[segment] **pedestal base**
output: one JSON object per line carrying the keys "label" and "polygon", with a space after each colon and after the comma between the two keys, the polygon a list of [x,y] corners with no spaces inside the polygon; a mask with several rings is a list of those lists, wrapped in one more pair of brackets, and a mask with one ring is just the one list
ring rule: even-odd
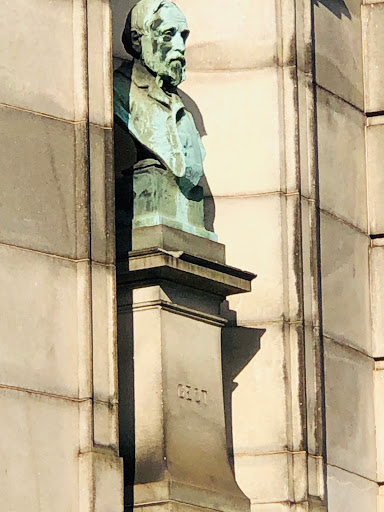
{"label": "pedestal base", "polygon": [[[248,291],[254,275],[217,262],[183,252],[154,248],[131,252],[126,260],[118,264],[118,294],[120,343],[133,343],[134,365],[132,379],[134,383],[135,435],[134,459],[135,463],[133,501],[125,503],[127,507],[174,511],[211,510],[229,512],[249,510],[249,501],[237,485],[227,454],[223,393],[221,353],[221,329],[225,322],[220,316],[220,304],[227,295]],[[127,325],[132,325],[133,341],[123,336]],[[128,443],[121,451],[131,459],[133,447]],[[124,427],[120,435],[124,440]]]}

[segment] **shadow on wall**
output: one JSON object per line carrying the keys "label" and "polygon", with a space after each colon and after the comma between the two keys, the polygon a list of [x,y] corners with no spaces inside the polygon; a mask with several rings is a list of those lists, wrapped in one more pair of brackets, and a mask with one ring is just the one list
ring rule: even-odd
{"label": "shadow on wall", "polygon": [[234,380],[254,357],[261,348],[261,339],[267,329],[243,327],[237,325],[237,315],[235,311],[229,309],[229,305],[228,301],[223,301],[221,313],[228,321],[228,325],[222,330],[222,360],[223,382],[224,408],[225,414],[226,436],[228,456],[233,472],[234,470],[234,457],[233,442],[232,419],[232,394],[238,385]]}
{"label": "shadow on wall", "polygon": [[[199,185],[203,188],[204,200],[204,222],[206,230],[214,232],[215,208],[214,199],[205,174],[204,174],[200,181]],[[204,140],[203,137],[207,135],[207,133],[204,122],[203,116],[196,103],[192,98],[183,91],[179,89],[179,94],[186,108],[192,115],[197,129],[204,144]]]}
{"label": "shadow on wall", "polygon": [[314,5],[318,6],[321,4],[329,10],[336,16],[341,19],[343,15],[350,19],[352,18],[349,10],[344,0],[313,0]]}

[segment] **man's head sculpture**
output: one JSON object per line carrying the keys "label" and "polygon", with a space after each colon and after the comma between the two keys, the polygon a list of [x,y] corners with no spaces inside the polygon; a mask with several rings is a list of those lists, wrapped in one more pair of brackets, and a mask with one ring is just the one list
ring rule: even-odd
{"label": "man's head sculpture", "polygon": [[[133,61],[124,61],[114,74],[115,153],[115,168],[125,176],[133,176],[133,229],[152,226],[164,225],[214,240],[217,236],[205,229],[204,218],[203,190],[199,183],[204,174],[203,162],[205,151],[193,117],[184,104],[178,86],[185,78],[186,71],[185,50],[189,32],[187,22],[183,14],[171,0],[140,0],[131,11],[128,16],[122,38],[127,53],[133,57]],[[130,152],[120,152],[127,156],[119,160],[119,136],[135,149]]]}
{"label": "man's head sculpture", "polygon": [[185,78],[185,55],[186,43],[189,33],[187,22],[184,15],[174,3],[168,0],[140,0],[131,11],[128,16],[122,38],[125,49],[133,57],[140,60],[158,79],[164,87],[177,87]]}

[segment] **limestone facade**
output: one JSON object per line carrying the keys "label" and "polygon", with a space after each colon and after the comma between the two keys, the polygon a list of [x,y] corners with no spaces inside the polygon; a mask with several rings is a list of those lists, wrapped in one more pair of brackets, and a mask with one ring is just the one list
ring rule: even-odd
{"label": "limestone facade", "polygon": [[[228,321],[223,337],[224,397],[227,414],[228,457],[233,461],[237,482],[252,504],[252,512],[384,512],[384,341],[384,215],[383,198],[384,98],[380,86],[384,77],[384,2],[373,0],[178,0],[191,26],[188,56],[188,79],[182,87],[199,119],[207,154],[205,168],[206,218],[226,246],[227,264],[258,274],[251,293],[231,297],[220,312]],[[119,454],[118,393],[116,326],[112,81],[112,63],[126,58],[119,40],[131,0],[4,0],[0,25],[2,64],[0,68],[1,164],[3,180],[0,190],[1,327],[0,390],[2,404],[0,502],[1,511],[123,512],[123,464]]]}

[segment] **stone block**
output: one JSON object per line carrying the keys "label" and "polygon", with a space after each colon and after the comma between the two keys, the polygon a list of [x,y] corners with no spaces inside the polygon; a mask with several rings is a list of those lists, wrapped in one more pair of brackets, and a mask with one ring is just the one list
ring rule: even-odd
{"label": "stone block", "polygon": [[2,143],[0,162],[3,177],[0,192],[0,214],[2,221],[0,241],[5,243],[29,248],[75,259],[87,258],[89,245],[87,176],[86,163],[87,156],[85,123],[75,124],[53,119],[12,108],[0,107],[0,131]]}
{"label": "stone block", "polygon": [[268,503],[262,504],[252,503],[251,510],[253,512],[292,512],[292,508],[290,504],[284,503]]}
{"label": "stone block", "polygon": [[225,246],[217,242],[178,229],[172,228],[164,224],[139,228],[135,228],[132,233],[132,250],[141,250],[153,247],[162,249],[166,251],[182,251],[186,253],[220,263],[225,263]]}
{"label": "stone block", "polygon": [[368,256],[369,238],[351,227],[324,213],[321,216],[321,242],[323,305],[323,319],[324,335],[356,348],[368,354],[372,353],[369,301],[369,277]]}
{"label": "stone block", "polygon": [[382,29],[384,21],[384,3],[378,3],[375,5],[363,5],[362,10],[363,36],[364,64],[365,92],[365,110],[368,112],[376,112],[384,110],[384,101],[382,97],[382,85],[384,78],[384,37]]}
{"label": "stone block", "polygon": [[372,480],[376,480],[376,450],[374,404],[373,373],[373,360],[357,351],[325,338],[325,391],[327,431],[327,459],[329,464],[346,470]]}
{"label": "stone block", "polygon": [[[384,205],[382,199],[384,188],[384,174],[383,170],[384,154],[384,124],[371,124],[366,129],[367,172],[368,182],[368,198],[369,224],[370,234],[380,234],[384,233]],[[380,116],[379,120],[383,123],[384,118]]]}
{"label": "stone block", "polygon": [[[313,144],[314,133],[313,122],[316,105],[315,100],[312,75],[308,73],[304,73],[299,69],[297,72],[297,88],[298,102],[297,107],[293,101],[294,118],[298,126],[299,133],[292,137],[285,137],[292,144],[298,140],[295,145],[297,154],[295,158],[299,157],[298,162],[300,168],[296,178],[300,183],[301,192],[304,197],[310,199],[315,199],[316,195],[316,182],[315,175],[317,172],[317,145]],[[304,56],[308,54],[303,51]],[[309,56],[306,58],[313,58]]]}
{"label": "stone block", "polygon": [[118,418],[117,403],[107,403],[95,401],[94,404],[94,441],[96,445],[107,447],[117,450],[119,445],[118,428]]}
{"label": "stone block", "polygon": [[92,263],[92,307],[93,329],[93,392],[94,398],[105,402],[116,401],[118,393],[117,384],[117,356],[116,333],[116,295],[115,272],[114,266],[107,266]]}
{"label": "stone block", "polygon": [[[301,313],[295,281],[295,233],[300,228],[299,217],[295,216],[295,209],[297,205],[297,196],[288,201],[284,195],[270,194],[253,197],[221,197],[215,199],[215,230],[221,243],[226,244],[227,263],[236,267],[249,269],[258,275],[250,294],[234,296],[229,299],[229,308],[237,313],[237,323],[244,325],[254,322],[263,322],[280,320],[284,315],[292,321],[300,318]],[[287,268],[285,258],[289,259]],[[293,276],[294,282],[288,282]]]}
{"label": "stone block", "polygon": [[112,20],[111,3],[103,0],[90,0],[87,4],[87,14],[88,46],[89,50],[88,57],[89,103],[89,122],[101,126],[111,128],[113,123],[112,79]]}
{"label": "stone block", "polygon": [[243,491],[251,500],[252,504],[274,502],[283,502],[289,500],[289,474],[288,453],[273,453],[275,454],[249,455],[244,455],[235,459],[235,465],[236,477],[240,487]]}
{"label": "stone block", "polygon": [[351,512],[377,512],[377,507],[378,485],[374,482],[338,468],[328,465],[327,473],[328,475],[328,510],[335,512],[342,512],[346,511]]}
{"label": "stone block", "polygon": [[232,411],[230,424],[233,434],[233,445],[236,459],[241,457],[245,454],[250,454],[281,451],[287,446],[288,440],[287,424],[286,426],[288,393],[286,379],[286,342],[284,325],[280,323],[263,325],[259,327],[226,327],[223,331],[223,376],[225,388],[225,396],[228,412]]}
{"label": "stone block", "polygon": [[2,408],[0,448],[4,470],[0,477],[0,501],[2,509],[17,512],[25,510],[67,512],[71,510],[78,510],[79,490],[79,404],[68,400],[56,399],[51,397],[2,388],[0,392],[1,410]]}
{"label": "stone block", "polygon": [[86,8],[83,0],[71,0],[48,3],[44,0],[15,0],[4,3],[0,25],[0,46],[4,52],[0,74],[0,90],[1,102],[7,104],[60,118],[77,121],[86,119],[87,108],[86,57],[87,46],[83,43],[86,36]]}
{"label": "stone block", "polygon": [[[372,335],[373,353],[374,357],[384,357],[384,339],[383,335],[384,329],[384,313],[383,309],[384,297],[384,245],[374,245],[370,250],[370,271],[371,293],[371,306],[372,328]],[[379,240],[375,240],[377,243]]]}
{"label": "stone block", "polygon": [[108,511],[123,512],[124,508],[123,498],[124,496],[123,471],[123,461],[111,450],[97,447],[90,451],[84,452],[79,455],[80,469],[80,481],[79,508],[75,510],[91,510],[94,512],[103,512]]}
{"label": "stone block", "polygon": [[363,231],[367,233],[367,184],[365,164],[365,117],[360,111],[328,92],[318,88],[317,93],[319,179],[320,193],[320,207],[356,226]]}
{"label": "stone block", "polygon": [[117,457],[113,454],[101,454],[93,453],[94,475],[94,512],[104,512],[110,510],[114,512],[123,512],[124,508],[124,501],[123,503],[124,492],[122,459]]}
{"label": "stone block", "polygon": [[[129,383],[134,379],[135,481],[134,496],[135,506],[142,507],[149,503],[168,504],[171,510],[180,508],[187,510],[193,507],[225,511],[249,509],[249,502],[237,486],[227,452],[222,372],[221,328],[226,321],[212,311],[217,310],[226,292],[215,291],[216,281],[224,281],[236,270],[213,262],[216,273],[209,272],[209,262],[197,257],[189,268],[185,267],[182,258],[177,264],[180,271],[191,273],[186,283],[175,274],[170,284],[165,272],[148,276],[146,272],[155,253],[142,251],[141,255],[130,253],[129,262],[130,274],[136,272],[138,281],[133,283],[120,275],[118,291],[119,315],[119,343],[125,353],[126,359],[119,359],[120,373],[129,376],[119,389],[129,389]],[[128,433],[132,426],[124,408],[120,406],[123,421],[121,430],[121,452],[130,461],[133,448]],[[212,283],[209,287],[199,287],[198,267]],[[133,368],[128,355],[131,329],[133,330]],[[196,299],[199,292],[204,299],[196,309]],[[173,261],[168,254],[164,264],[170,267]],[[129,480],[132,469],[128,465],[126,474]],[[136,266],[138,257],[141,261],[139,270]],[[126,505],[130,504],[128,495]]]}
{"label": "stone block", "polygon": [[2,284],[0,290],[0,300],[3,318],[1,329],[2,353],[0,366],[1,384],[25,388],[73,397],[90,396],[91,382],[89,287],[89,267],[87,262],[74,263],[69,261],[11,247],[0,246],[0,280]]}
{"label": "stone block", "polygon": [[384,409],[383,405],[384,389],[384,361],[379,361],[375,363],[374,382],[375,405],[376,433],[377,457],[377,479],[380,483],[384,481]]}
{"label": "stone block", "polygon": [[[277,9],[274,2],[265,3],[261,0],[246,0],[237,5],[229,0],[213,0],[207,4],[204,0],[197,0],[193,2],[186,0],[180,0],[176,3],[184,13],[187,19],[191,33],[187,46],[188,70],[203,70],[246,69],[273,66],[277,59],[278,46],[277,35]],[[126,59],[126,54],[121,42],[121,37],[127,13],[132,5],[133,1],[112,0],[114,27],[114,55]],[[242,34],[247,34],[246,39]]]}
{"label": "stone block", "polygon": [[183,96],[186,106],[194,116],[197,127],[203,137],[203,142],[207,151],[204,167],[207,181],[206,195],[240,195],[279,191],[281,187],[280,141],[281,133],[278,109],[279,96],[278,87],[278,71],[274,68],[257,70],[203,73],[191,72],[182,88],[188,97]]}
{"label": "stone block", "polygon": [[384,485],[379,485],[379,492],[377,504],[377,512],[383,512],[384,510]]}
{"label": "stone block", "polygon": [[[250,320],[262,321],[275,320],[281,318],[283,313],[283,279],[281,235],[281,199],[279,195],[271,195],[252,198],[216,198],[215,203],[216,214],[215,219],[215,228],[220,242],[226,244],[227,261],[229,265],[257,270],[258,278],[258,287],[254,286],[251,293],[243,296],[234,296],[229,299],[229,308],[237,312],[237,321],[245,324]],[[260,218],[269,218],[268,223],[258,222]],[[273,254],[273,259],[269,256]]]}
{"label": "stone block", "polygon": [[315,46],[316,58],[316,78],[319,85],[336,95],[363,110],[363,68],[362,45],[361,10],[361,0],[344,0],[340,2],[327,2],[315,0],[314,13]]}
{"label": "stone block", "polygon": [[115,259],[115,178],[113,166],[113,134],[112,130],[91,124],[89,128],[90,142],[90,177],[91,199],[91,232],[92,242],[91,246],[92,256],[92,260],[102,263],[114,263]]}

